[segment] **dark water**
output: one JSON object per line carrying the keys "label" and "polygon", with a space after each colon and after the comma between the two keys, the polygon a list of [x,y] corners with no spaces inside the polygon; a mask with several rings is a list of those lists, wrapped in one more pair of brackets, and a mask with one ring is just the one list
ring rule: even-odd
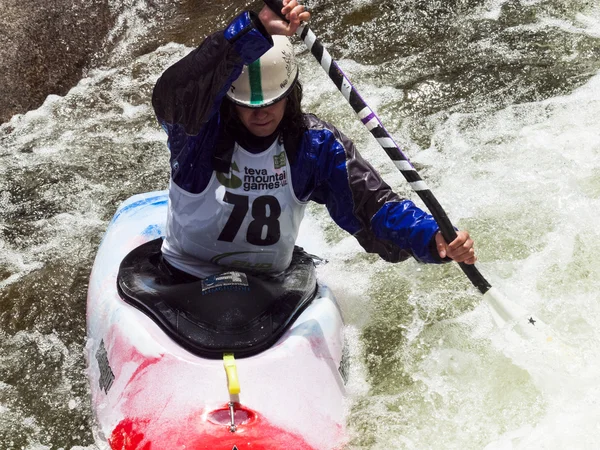
{"label": "dark water", "polygon": [[50,2],[31,0],[18,1],[12,0],[2,0],[0,16],[0,59],[2,66],[0,73],[0,84],[4,87],[0,99],[0,123],[8,120],[13,114],[25,112],[40,105],[49,93],[63,94],[80,79],[86,67],[88,67],[94,54],[100,49],[108,32],[113,25],[115,17],[111,11],[107,1],[89,0],[75,3],[64,0],[57,0]]}
{"label": "dark water", "polygon": [[[68,448],[93,445],[83,350],[85,343],[85,302],[88,276],[100,238],[118,203],[135,193],[165,188],[168,178],[164,141],[148,106],[154,80],[182,48],[153,53],[159,46],[175,42],[191,47],[199,44],[205,35],[225,25],[232,16],[247,7],[258,10],[260,2],[181,1],[113,2],[98,1],[52,2],[1,0],[0,81],[4,87],[0,102],[0,121],[6,122],[0,129],[0,449]],[[376,88],[392,87],[403,95],[383,103],[378,111],[390,130],[398,130],[413,147],[424,149],[430,146],[435,129],[454,113],[490,114],[506,107],[568,94],[587,82],[600,68],[600,35],[574,30],[564,24],[581,23],[581,14],[598,18],[598,7],[588,1],[489,2],[477,1],[375,1],[307,2],[314,16],[311,26],[335,57],[364,65],[355,82],[369,81]],[[404,330],[394,325],[415,309],[403,303],[389,315],[384,275],[380,277],[372,323],[365,325],[360,336],[369,355],[366,378],[376,394],[405,383],[409,373],[386,379],[390,365],[396,370],[405,363],[386,342],[402,342]],[[363,449],[376,445],[378,432],[373,423],[359,423],[355,445]],[[9,122],[10,116],[37,108],[49,94],[64,95],[87,75],[91,81],[61,99],[52,97],[37,114]],[[463,313],[471,307],[470,297],[448,308],[432,311],[431,322]],[[456,289],[465,290],[469,288],[461,278]],[[494,253],[483,245],[483,257]],[[529,412],[533,417],[540,409],[533,406]]]}

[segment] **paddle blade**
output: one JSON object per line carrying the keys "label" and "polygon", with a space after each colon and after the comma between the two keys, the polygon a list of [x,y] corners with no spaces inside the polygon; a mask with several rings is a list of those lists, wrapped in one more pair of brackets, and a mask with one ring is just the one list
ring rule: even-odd
{"label": "paddle blade", "polygon": [[519,305],[511,301],[500,292],[496,288],[492,287],[484,294],[484,298],[491,310],[493,319],[496,325],[501,328],[505,326],[508,323],[516,322],[521,318],[527,315],[526,310]]}
{"label": "paddle blade", "polygon": [[521,306],[510,300],[494,287],[491,287],[484,295],[484,299],[490,308],[494,322],[500,328],[504,328],[508,325],[521,335],[530,338],[542,339],[546,341],[551,341],[552,337],[547,335],[549,330],[547,325],[527,311]]}

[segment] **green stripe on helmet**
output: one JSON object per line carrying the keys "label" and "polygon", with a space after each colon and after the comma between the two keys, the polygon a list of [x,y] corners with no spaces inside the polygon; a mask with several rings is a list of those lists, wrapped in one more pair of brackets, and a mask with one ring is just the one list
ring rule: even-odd
{"label": "green stripe on helmet", "polygon": [[260,60],[256,60],[248,66],[248,72],[250,88],[250,104],[263,104],[263,94],[261,78],[261,71]]}

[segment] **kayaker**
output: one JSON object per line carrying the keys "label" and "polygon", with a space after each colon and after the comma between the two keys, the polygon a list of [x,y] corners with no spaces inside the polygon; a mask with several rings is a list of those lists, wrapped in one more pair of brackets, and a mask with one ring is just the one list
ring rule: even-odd
{"label": "kayaker", "polygon": [[385,261],[396,262],[412,256],[422,263],[439,263],[451,260],[473,264],[476,260],[472,239],[467,231],[457,231],[458,237],[448,245],[443,239],[433,218],[409,201],[396,195],[370,164],[361,157],[352,142],[332,125],[300,110],[302,91],[292,47],[287,37],[293,35],[302,21],[309,21],[310,13],[295,0],[284,0],[282,12],[290,22],[283,21],[266,6],[257,14],[248,10],[234,18],[226,28],[207,37],[199,47],[167,69],[156,83],[152,100],[157,118],[168,135],[171,173],[167,227],[162,249],[164,258],[171,267],[202,278],[233,267],[244,271],[278,273],[289,265],[300,225],[307,202],[312,201],[325,205],[336,224],[353,235],[367,252],[378,253]]}

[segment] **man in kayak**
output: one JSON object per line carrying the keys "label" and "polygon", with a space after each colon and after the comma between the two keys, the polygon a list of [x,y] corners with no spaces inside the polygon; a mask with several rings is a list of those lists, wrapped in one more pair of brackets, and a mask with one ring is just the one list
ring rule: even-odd
{"label": "man in kayak", "polygon": [[168,221],[162,251],[165,259],[172,267],[201,278],[232,268],[253,272],[279,273],[289,265],[306,204],[310,201],[325,204],[333,220],[342,228],[353,235],[367,252],[377,253],[387,261],[398,262],[411,256],[424,263],[439,263],[450,260],[472,264],[476,261],[472,240],[466,231],[458,231],[456,240],[447,245],[433,218],[408,200],[398,197],[368,162],[359,155],[353,143],[333,126],[301,110],[302,89],[292,47],[287,37],[293,35],[302,21],[308,21],[310,14],[295,0],[284,0],[282,12],[290,22],[283,21],[266,6],[259,13],[243,12],[224,29],[209,36],[198,48],[166,70],[156,84],[153,95],[153,105],[159,121],[168,135],[171,171]]}

